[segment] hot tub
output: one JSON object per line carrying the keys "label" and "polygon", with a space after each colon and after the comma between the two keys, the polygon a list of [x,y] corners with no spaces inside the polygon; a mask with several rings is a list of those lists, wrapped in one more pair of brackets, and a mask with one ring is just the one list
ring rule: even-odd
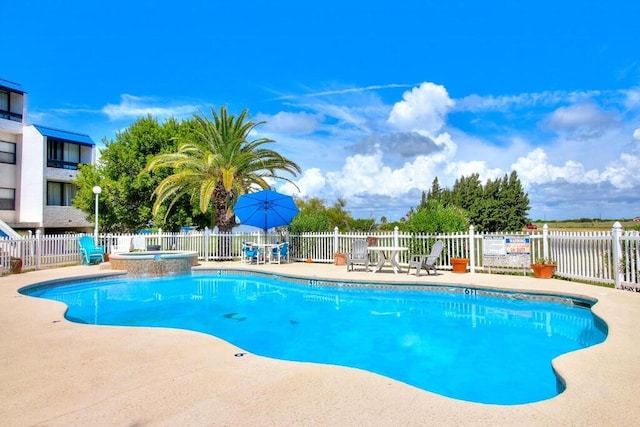
{"label": "hot tub", "polygon": [[109,256],[109,260],[112,270],[126,270],[129,276],[140,277],[157,277],[190,274],[192,266],[198,265],[198,256],[197,252],[183,251],[148,251],[144,252],[136,252],[114,253]]}

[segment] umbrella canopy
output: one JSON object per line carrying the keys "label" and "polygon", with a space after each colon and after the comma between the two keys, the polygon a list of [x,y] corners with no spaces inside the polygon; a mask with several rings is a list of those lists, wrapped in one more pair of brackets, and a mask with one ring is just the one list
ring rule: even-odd
{"label": "umbrella canopy", "polygon": [[245,194],[240,196],[234,208],[234,212],[242,224],[254,226],[266,231],[270,228],[288,225],[299,211],[292,197],[270,190],[263,190],[258,192]]}

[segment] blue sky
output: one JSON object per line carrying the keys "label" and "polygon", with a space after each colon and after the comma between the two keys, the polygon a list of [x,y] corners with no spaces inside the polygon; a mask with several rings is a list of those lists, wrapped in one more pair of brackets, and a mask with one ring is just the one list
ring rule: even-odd
{"label": "blue sky", "polygon": [[89,134],[99,144],[149,112],[161,121],[171,116],[181,119],[224,105],[236,113],[247,107],[253,118],[268,122],[257,129],[259,134],[278,141],[271,146],[302,166],[304,173],[296,179],[301,192],[277,182],[276,189],[304,197],[319,196],[331,205],[340,196],[355,217],[396,220],[417,204],[436,176],[443,186],[451,187],[458,177],[478,172],[483,182],[516,170],[531,200],[531,219],[618,218],[640,216],[640,3],[629,1],[417,1],[398,2],[331,0],[321,2],[279,1],[109,1],[2,1],[4,39],[0,77],[19,83],[28,94],[28,122]]}

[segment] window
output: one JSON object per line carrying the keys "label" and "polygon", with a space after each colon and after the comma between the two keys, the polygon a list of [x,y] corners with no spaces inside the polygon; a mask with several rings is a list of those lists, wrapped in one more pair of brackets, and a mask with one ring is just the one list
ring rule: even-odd
{"label": "window", "polygon": [[9,111],[9,92],[5,90],[1,89],[0,90],[0,112],[4,113],[8,113]]}
{"label": "window", "polygon": [[16,144],[8,142],[2,141],[0,139],[0,163],[16,164]]}
{"label": "window", "polygon": [[4,188],[0,188],[0,210],[15,210],[15,189]]}
{"label": "window", "polygon": [[48,155],[47,160],[47,166],[51,167],[76,170],[80,161],[80,145],[71,143],[68,143],[58,139],[52,138],[47,138],[47,151]]}
{"label": "window", "polygon": [[76,193],[76,186],[70,183],[47,181],[47,206],[71,206],[71,203]]}
{"label": "window", "polygon": [[11,111],[12,104],[11,99],[12,93],[15,97],[16,94],[7,90],[3,88],[0,88],[0,119],[5,119],[15,121],[22,121],[22,114],[18,114]]}

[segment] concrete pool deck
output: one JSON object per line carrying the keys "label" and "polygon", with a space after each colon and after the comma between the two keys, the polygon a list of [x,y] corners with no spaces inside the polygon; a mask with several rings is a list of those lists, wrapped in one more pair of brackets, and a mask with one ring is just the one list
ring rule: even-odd
{"label": "concrete pool deck", "polygon": [[[504,406],[480,404],[450,399],[357,369],[273,360],[248,353],[243,357],[235,357],[242,350],[214,337],[194,332],[166,329],[95,326],[72,323],[64,319],[65,307],[62,303],[20,295],[17,290],[26,285],[54,279],[108,273],[97,266],[80,266],[38,271],[0,277],[0,411],[3,426],[45,425],[50,426],[149,426],[153,425],[238,426],[337,426],[458,425],[515,426],[600,425],[633,426],[640,424],[640,294],[560,280],[544,280],[515,276],[440,272],[437,277],[387,273],[347,272],[344,266],[299,263],[250,266],[236,262],[210,262],[195,268],[242,268],[315,278],[413,283],[445,283],[484,287],[581,295],[599,299],[593,309],[609,326],[609,336],[603,344],[561,356],[554,361],[554,366],[567,383],[565,392],[552,399],[525,405]],[[475,363],[471,353],[468,363]]]}

